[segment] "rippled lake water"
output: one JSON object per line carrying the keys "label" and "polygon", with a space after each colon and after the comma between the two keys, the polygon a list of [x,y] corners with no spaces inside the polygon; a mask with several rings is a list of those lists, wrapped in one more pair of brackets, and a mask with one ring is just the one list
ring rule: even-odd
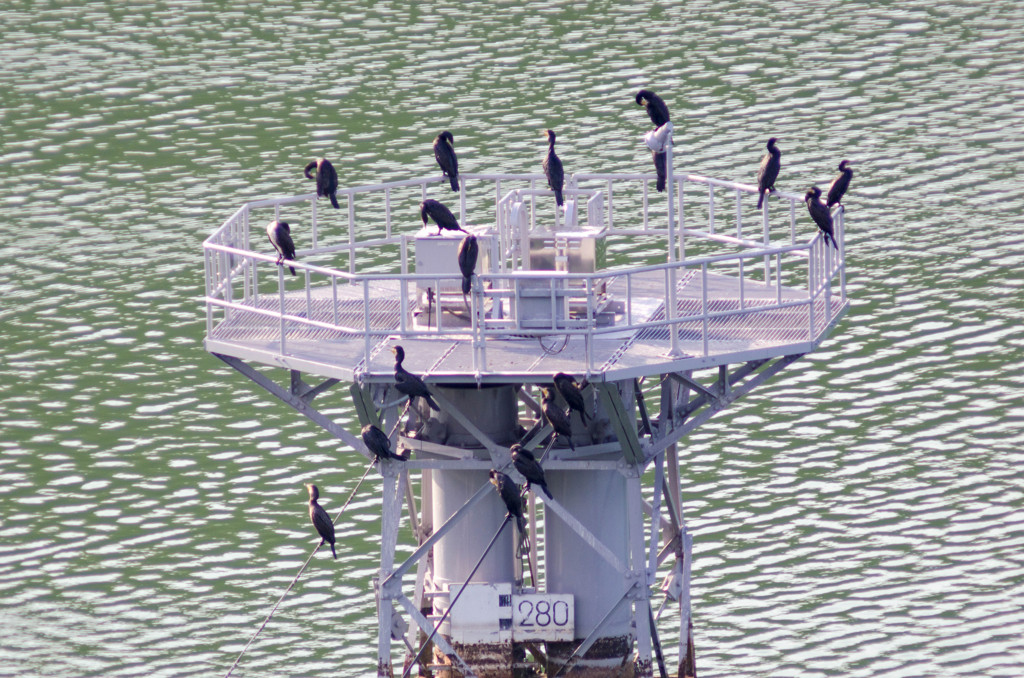
{"label": "rippled lake water", "polygon": [[[1024,671],[1024,386],[1024,225],[1022,219],[1024,5],[1014,2],[805,3],[695,2],[672,7],[614,3],[240,3],[9,2],[0,7],[0,187],[8,261],[0,276],[0,630],[0,675],[49,676],[223,675],[313,545],[302,482],[320,482],[329,512],[338,508],[362,471],[361,460],[294,413],[256,390],[203,351],[201,240],[244,200],[309,191],[300,167],[317,155],[333,156],[345,185],[434,173],[430,142],[441,128],[454,131],[465,171],[536,171],[544,151],[543,128],[557,128],[566,171],[634,171],[650,161],[637,142],[644,122],[631,94],[649,85],[671,106],[682,170],[750,183],[768,135],[785,150],[780,187],[796,191],[829,181],[842,157],[858,160],[847,216],[851,311],[825,345],[695,432],[683,448],[686,517],[695,540],[693,621],[701,676],[1020,676]],[[236,675],[369,675],[375,665],[373,593],[380,504],[374,481],[357,495],[343,525],[337,564],[319,555],[244,659]],[[327,412],[354,430],[355,416],[338,396]]]}

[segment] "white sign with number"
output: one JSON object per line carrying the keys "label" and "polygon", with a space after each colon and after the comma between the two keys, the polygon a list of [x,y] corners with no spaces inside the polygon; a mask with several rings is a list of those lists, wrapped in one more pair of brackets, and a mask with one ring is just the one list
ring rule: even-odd
{"label": "white sign with number", "polygon": [[517,642],[528,641],[570,641],[574,639],[574,602],[572,594],[520,594],[512,596],[512,639]]}

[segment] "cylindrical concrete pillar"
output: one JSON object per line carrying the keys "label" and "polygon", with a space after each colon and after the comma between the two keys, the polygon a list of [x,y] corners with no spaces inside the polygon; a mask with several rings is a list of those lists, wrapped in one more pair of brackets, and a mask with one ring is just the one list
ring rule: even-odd
{"label": "cylindrical concrete pillar", "polygon": [[[589,635],[622,596],[626,586],[622,575],[573,530],[552,510],[545,513],[545,553],[547,589],[549,593],[572,593],[575,601],[575,641],[571,643],[548,643],[549,670],[554,671],[561,667],[581,641]],[[546,473],[548,485],[556,499],[625,563],[629,563],[629,552],[626,493],[626,478],[616,471],[550,471]],[[620,676],[624,667],[632,666],[633,631],[631,606],[626,602],[611,616],[600,631],[598,640],[576,665],[585,670],[585,676]]]}
{"label": "cylindrical concrete pillar", "polygon": [[[488,492],[434,548],[433,582],[436,588],[444,590],[450,585],[460,585],[466,582],[490,540],[504,521],[507,509],[496,492]],[[518,421],[515,391],[512,386],[478,388],[472,387],[434,387],[490,439],[507,446],[515,440]],[[489,483],[488,471],[437,469],[432,472],[432,514],[434,527],[438,527],[463,506],[482,486]],[[469,646],[452,641],[453,647],[474,669],[479,676],[489,678],[507,678],[512,676],[512,643],[480,643]],[[472,583],[514,583],[514,530],[508,525],[474,574]],[[444,444],[476,450],[483,446],[450,412],[443,411],[435,416],[445,434]],[[444,598],[436,598],[434,608],[435,615],[443,615],[450,602]],[[458,615],[460,606],[467,604],[459,600],[451,615]],[[448,637],[450,627],[447,623],[441,630]]]}

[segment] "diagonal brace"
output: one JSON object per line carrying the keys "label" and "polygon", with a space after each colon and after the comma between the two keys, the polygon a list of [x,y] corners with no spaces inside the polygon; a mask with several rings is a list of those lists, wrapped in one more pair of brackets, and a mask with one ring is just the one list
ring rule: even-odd
{"label": "diagonal brace", "polygon": [[653,459],[656,455],[669,446],[676,443],[690,432],[707,421],[714,415],[736,400],[762,384],[783,369],[804,355],[795,354],[780,358],[760,372],[753,378],[732,389],[725,395],[713,399],[704,410],[665,436],[653,442],[647,460]]}
{"label": "diagonal brace", "polygon": [[476,675],[472,670],[442,635],[434,633],[434,629],[431,624],[416,607],[410,599],[403,595],[397,597],[398,602],[404,607],[411,617],[424,633],[434,635],[434,641],[441,649],[448,658],[457,666],[464,676],[474,676]]}
{"label": "diagonal brace", "polygon": [[238,358],[221,354],[212,353],[217,357],[312,421],[354,449],[368,460],[374,458],[363,442],[314,408],[302,397],[296,396]]}
{"label": "diagonal brace", "polygon": [[401,582],[401,577],[420,559],[429,552],[431,548],[465,516],[471,508],[493,489],[489,481],[483,485],[474,495],[467,500],[465,504],[454,513],[404,562],[391,573],[381,584],[382,590],[386,587],[395,579]]}

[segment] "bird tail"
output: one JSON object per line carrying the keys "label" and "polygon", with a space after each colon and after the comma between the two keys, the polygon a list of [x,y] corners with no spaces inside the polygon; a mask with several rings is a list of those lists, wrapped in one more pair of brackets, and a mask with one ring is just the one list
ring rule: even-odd
{"label": "bird tail", "polygon": [[292,275],[295,276],[296,274],[294,267],[290,266],[289,265],[289,269]]}
{"label": "bird tail", "polygon": [[457,175],[449,175],[450,182],[451,188],[453,192],[459,192],[458,179]]}
{"label": "bird tail", "polygon": [[336,209],[340,209],[340,207],[335,193],[331,193],[329,196],[332,206]]}
{"label": "bird tail", "polygon": [[554,193],[555,193],[556,203],[559,206],[563,206],[564,200],[562,190],[555,190]]}
{"label": "bird tail", "polygon": [[468,276],[463,278],[462,285],[462,291],[463,295],[467,295],[470,293],[472,285],[472,276]]}
{"label": "bird tail", "polygon": [[430,395],[426,395],[425,398],[429,406],[436,411],[440,412],[441,411],[439,406],[433,399]]}
{"label": "bird tail", "polygon": [[334,559],[337,559],[336,550],[335,552],[335,547],[334,543],[331,543],[331,548]]}
{"label": "bird tail", "polygon": [[759,197],[757,205],[757,209],[761,209],[762,207],[765,194],[765,191],[760,191],[759,193]]}
{"label": "bird tail", "polygon": [[552,495],[545,482],[541,487],[546,495],[549,497],[547,498],[553,499],[553,495]]}

